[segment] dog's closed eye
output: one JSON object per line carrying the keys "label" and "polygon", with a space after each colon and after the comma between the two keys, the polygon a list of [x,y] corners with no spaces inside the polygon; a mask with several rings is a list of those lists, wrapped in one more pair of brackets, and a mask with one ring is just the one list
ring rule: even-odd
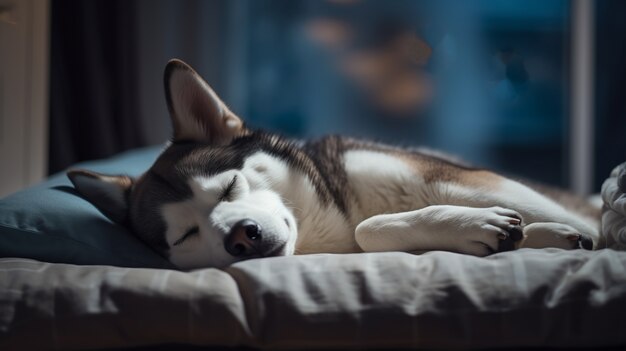
{"label": "dog's closed eye", "polygon": [[219,198],[219,201],[227,201],[231,200],[235,187],[237,180],[237,176],[236,174],[223,190],[222,193]]}
{"label": "dog's closed eye", "polygon": [[183,235],[182,237],[175,241],[175,242],[171,245],[176,246],[182,243],[188,238],[193,235],[195,235],[199,233],[199,228],[198,226],[194,226],[186,231]]}

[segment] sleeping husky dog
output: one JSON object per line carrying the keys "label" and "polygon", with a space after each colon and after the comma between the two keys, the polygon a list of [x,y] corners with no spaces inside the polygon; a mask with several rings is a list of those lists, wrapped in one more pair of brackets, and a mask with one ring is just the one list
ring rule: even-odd
{"label": "sleeping husky dog", "polygon": [[205,267],[222,267],[238,261],[262,257],[315,253],[346,253],[380,251],[423,252],[433,250],[444,250],[479,256],[525,247],[532,248],[555,247],[566,249],[593,249],[598,243],[598,223],[561,205],[530,187],[485,170],[467,167],[434,154],[336,136],[305,142],[286,139],[277,135],[246,128],[242,120],[227,108],[202,78],[189,66],[177,59],[167,64],[164,77],[167,102],[173,125],[173,139],[149,170],[136,179],[123,175],[105,175],[83,170],[71,170],[68,175],[79,193],[113,221],[129,228],[142,240],[182,269]]}

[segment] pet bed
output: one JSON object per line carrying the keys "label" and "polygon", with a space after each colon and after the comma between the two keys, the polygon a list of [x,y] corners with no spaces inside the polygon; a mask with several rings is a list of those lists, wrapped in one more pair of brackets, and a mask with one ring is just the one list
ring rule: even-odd
{"label": "pet bed", "polygon": [[[596,251],[520,250],[479,258],[445,252],[431,252],[418,256],[396,252],[341,255],[325,254],[258,259],[241,262],[224,269],[204,269],[182,273],[138,241],[124,229],[109,222],[94,207],[76,195],[62,173],[37,186],[0,200],[0,349],[77,349],[164,345],[242,346],[269,349],[334,349],[401,348],[457,349],[501,347],[618,347],[626,345],[626,252],[609,249]],[[617,168],[604,186],[605,214],[610,225],[602,230],[618,248],[624,231],[626,170]],[[78,165],[99,172],[138,174],[147,168],[159,153],[160,147],[132,151],[111,159]]]}

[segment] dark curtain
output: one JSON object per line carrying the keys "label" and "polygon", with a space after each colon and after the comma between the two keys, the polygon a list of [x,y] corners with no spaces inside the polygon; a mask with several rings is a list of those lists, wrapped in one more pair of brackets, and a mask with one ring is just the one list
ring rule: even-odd
{"label": "dark curtain", "polygon": [[[477,164],[556,184],[564,182],[561,163],[567,152],[561,137],[565,130],[564,87],[568,33],[564,26],[568,5],[567,1],[543,2],[526,13],[525,1],[510,1],[486,10],[472,2],[451,12],[447,2],[394,2],[393,7],[383,2],[367,1],[350,3],[223,0],[91,1],[52,0],[51,75],[50,172],[57,172],[76,162],[109,156],[124,150],[165,140],[169,135],[169,121],[162,91],[162,69],[169,58],[178,57],[192,64],[228,104],[251,125],[300,137],[334,133],[371,137],[384,141],[427,145],[460,155]],[[421,33],[421,24],[451,35],[425,35],[433,49],[421,91],[432,91],[433,97],[424,99],[424,106],[403,116],[388,116],[372,103],[383,89],[369,90],[348,66],[351,58],[376,51],[358,50],[365,43],[347,41],[339,50],[313,34],[331,20],[369,38],[394,38],[387,23],[405,23],[411,33]],[[626,10],[626,2],[619,0],[596,1],[596,145],[595,190],[613,167],[626,159],[626,105],[624,95],[626,87],[626,40],[622,39],[626,24],[620,17]],[[522,68],[531,73],[530,84],[519,89],[509,78],[509,62],[516,62],[514,52],[527,59]],[[413,70],[401,76],[419,76],[421,68],[411,66]],[[470,33],[463,29],[459,17],[474,30]],[[530,167],[518,159],[531,159],[534,165]],[[474,36],[474,42],[464,39]]]}
{"label": "dark curtain", "polygon": [[602,183],[608,176],[612,168],[626,160],[626,65],[626,40],[624,36],[626,32],[626,23],[623,19],[623,15],[626,11],[626,2],[621,0],[604,0],[596,2],[596,51],[595,74],[596,82],[595,107],[596,119],[595,142],[595,161],[596,161],[594,190],[599,191]]}
{"label": "dark curtain", "polygon": [[137,51],[137,30],[135,20],[136,2],[120,0],[92,1],[52,0],[51,6],[50,128],[49,173],[57,172],[79,161],[105,157],[126,149],[144,145],[140,130],[137,70],[135,66]]}

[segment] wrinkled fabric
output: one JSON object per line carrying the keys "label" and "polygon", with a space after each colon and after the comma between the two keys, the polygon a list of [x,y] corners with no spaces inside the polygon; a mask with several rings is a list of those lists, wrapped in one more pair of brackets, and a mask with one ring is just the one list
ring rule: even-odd
{"label": "wrinkled fabric", "polygon": [[607,247],[619,250],[626,250],[626,163],[623,163],[613,169],[609,177],[604,181],[601,191],[603,202],[602,221],[602,235]]}
{"label": "wrinkled fabric", "polygon": [[626,253],[612,250],[588,251],[539,250],[523,249],[480,258],[445,252],[431,252],[418,256],[402,253],[374,253],[339,255],[325,254],[258,259],[241,262],[224,269],[205,269],[189,272],[155,269],[53,264],[24,259],[0,259],[0,349],[77,349],[164,344],[187,344],[221,346],[243,346],[273,349],[351,348],[358,349],[412,348],[449,349],[504,347],[593,347],[626,345]]}

